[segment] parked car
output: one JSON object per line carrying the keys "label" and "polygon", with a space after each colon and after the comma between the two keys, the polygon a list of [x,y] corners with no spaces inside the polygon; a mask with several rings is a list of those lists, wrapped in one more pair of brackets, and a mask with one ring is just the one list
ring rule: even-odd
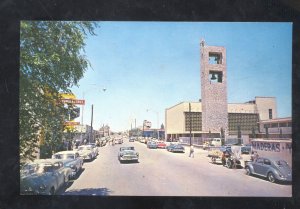
{"label": "parked car", "polygon": [[157,144],[157,148],[160,148],[165,149],[167,145],[166,144],[165,142],[161,141],[160,140]]}
{"label": "parked car", "polygon": [[27,163],[23,165],[20,170],[20,175],[23,176],[29,175],[34,173],[36,169],[37,164],[35,163]]}
{"label": "parked car", "polygon": [[167,151],[170,151],[170,153],[176,144],[174,144],[170,143],[170,145],[166,147]]}
{"label": "parked car", "polygon": [[96,156],[99,154],[99,150],[97,146],[96,147],[96,143],[88,143],[90,144],[86,144],[92,146],[93,149]]}
{"label": "parked car", "polygon": [[89,161],[93,160],[96,156],[95,152],[92,146],[88,145],[81,145],[83,146],[79,146],[77,152],[78,150],[79,156],[83,158],[83,160],[89,160]]}
{"label": "parked car", "polygon": [[157,147],[157,146],[156,142],[152,141],[148,141],[147,146],[147,148],[152,149],[156,149]]}
{"label": "parked car", "polygon": [[76,177],[78,174],[82,169],[83,162],[83,158],[79,156],[79,155],[78,151],[63,151],[56,153],[52,155],[52,159],[62,159],[64,164],[64,166],[70,167],[72,170],[72,178]]}
{"label": "parked car", "polygon": [[249,175],[256,175],[260,176],[265,177],[271,182],[273,183],[277,181],[282,181],[291,182],[292,180],[292,170],[291,168],[286,161],[279,159],[275,159],[260,157],[259,157],[255,160],[256,161],[250,162],[245,166],[246,174]]}
{"label": "parked car", "polygon": [[180,152],[184,153],[185,152],[185,148],[181,145],[179,144],[177,144],[173,146],[170,150],[172,152]]}
{"label": "parked car", "polygon": [[136,151],[135,151],[134,147],[121,147],[119,152],[118,154],[118,158],[120,162],[121,163],[125,161],[134,161],[138,162],[139,158],[139,153]]}
{"label": "parked car", "polygon": [[211,146],[222,146],[222,142],[220,138],[213,138],[210,143]]}
{"label": "parked car", "polygon": [[32,174],[28,175],[21,175],[20,184],[20,194],[25,194],[46,195],[52,195],[56,193],[58,189],[67,183],[71,174],[72,170],[69,168],[63,166],[63,162],[61,160],[53,159],[44,159],[40,160],[33,161],[36,167],[35,170]]}

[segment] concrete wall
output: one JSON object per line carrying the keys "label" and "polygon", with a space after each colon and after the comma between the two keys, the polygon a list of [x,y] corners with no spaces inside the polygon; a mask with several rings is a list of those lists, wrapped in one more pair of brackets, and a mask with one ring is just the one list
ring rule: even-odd
{"label": "concrete wall", "polygon": [[174,134],[179,133],[183,133],[184,131],[185,126],[184,121],[185,121],[184,116],[184,103],[180,103],[178,104],[165,110],[166,117],[165,118],[165,128],[166,134],[170,134],[170,133]]}
{"label": "concrete wall", "polygon": [[255,108],[255,104],[251,104],[245,103],[244,104],[240,103],[241,104],[237,103],[229,103],[228,106],[228,112],[231,113],[256,113],[255,110],[256,112]]}
{"label": "concrete wall", "polygon": [[253,151],[257,151],[258,155],[262,157],[276,158],[284,160],[289,163],[292,167],[292,140],[272,140],[254,139],[256,140],[251,140],[252,148]]}
{"label": "concrete wall", "polygon": [[272,109],[272,118],[277,118],[277,111],[276,98],[274,97],[255,97],[255,102],[257,107],[258,113],[259,111],[260,120],[266,120],[270,119],[269,116],[269,109]]}

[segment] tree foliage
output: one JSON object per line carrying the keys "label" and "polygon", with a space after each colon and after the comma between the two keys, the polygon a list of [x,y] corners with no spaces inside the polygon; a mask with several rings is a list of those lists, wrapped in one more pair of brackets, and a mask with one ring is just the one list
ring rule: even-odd
{"label": "tree foliage", "polygon": [[70,88],[74,85],[78,85],[79,80],[83,77],[84,73],[91,65],[84,54],[85,40],[88,34],[95,35],[94,30],[98,25],[93,22],[42,21],[22,21],[20,31],[20,61],[19,122],[20,128],[19,132],[20,146],[20,154],[21,160],[29,159],[33,159],[35,148],[40,145],[45,146],[55,151],[56,147],[61,143],[64,122],[67,112],[60,100],[60,96],[59,92],[70,92]]}

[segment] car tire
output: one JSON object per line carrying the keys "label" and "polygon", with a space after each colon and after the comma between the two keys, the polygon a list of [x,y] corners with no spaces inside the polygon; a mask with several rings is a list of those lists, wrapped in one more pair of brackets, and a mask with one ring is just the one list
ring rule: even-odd
{"label": "car tire", "polygon": [[226,163],[228,168],[231,169],[232,168],[232,164],[234,164],[229,160],[228,159]]}
{"label": "car tire", "polygon": [[269,172],[267,176],[267,177],[270,182],[275,183],[276,181],[276,179],[273,173],[271,172]]}
{"label": "car tire", "polygon": [[246,170],[246,175],[251,176],[252,174],[250,168],[248,166],[244,169]]}
{"label": "car tire", "polygon": [[54,195],[55,194],[55,190],[54,187],[52,187],[49,192],[49,195]]}

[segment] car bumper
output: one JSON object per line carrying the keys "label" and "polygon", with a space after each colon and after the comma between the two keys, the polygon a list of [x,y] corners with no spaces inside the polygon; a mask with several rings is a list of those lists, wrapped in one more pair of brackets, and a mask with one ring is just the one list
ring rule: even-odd
{"label": "car bumper", "polygon": [[285,177],[281,177],[277,175],[277,177],[276,175],[277,180],[287,182],[292,182],[292,177],[290,176]]}
{"label": "car bumper", "polygon": [[175,152],[185,152],[185,150],[177,149],[173,149],[170,151]]}
{"label": "car bumper", "polygon": [[92,156],[79,156],[83,158],[83,160],[91,160],[92,158]]}
{"label": "car bumper", "polygon": [[120,157],[120,160],[123,161],[136,161],[140,158],[136,157]]}

